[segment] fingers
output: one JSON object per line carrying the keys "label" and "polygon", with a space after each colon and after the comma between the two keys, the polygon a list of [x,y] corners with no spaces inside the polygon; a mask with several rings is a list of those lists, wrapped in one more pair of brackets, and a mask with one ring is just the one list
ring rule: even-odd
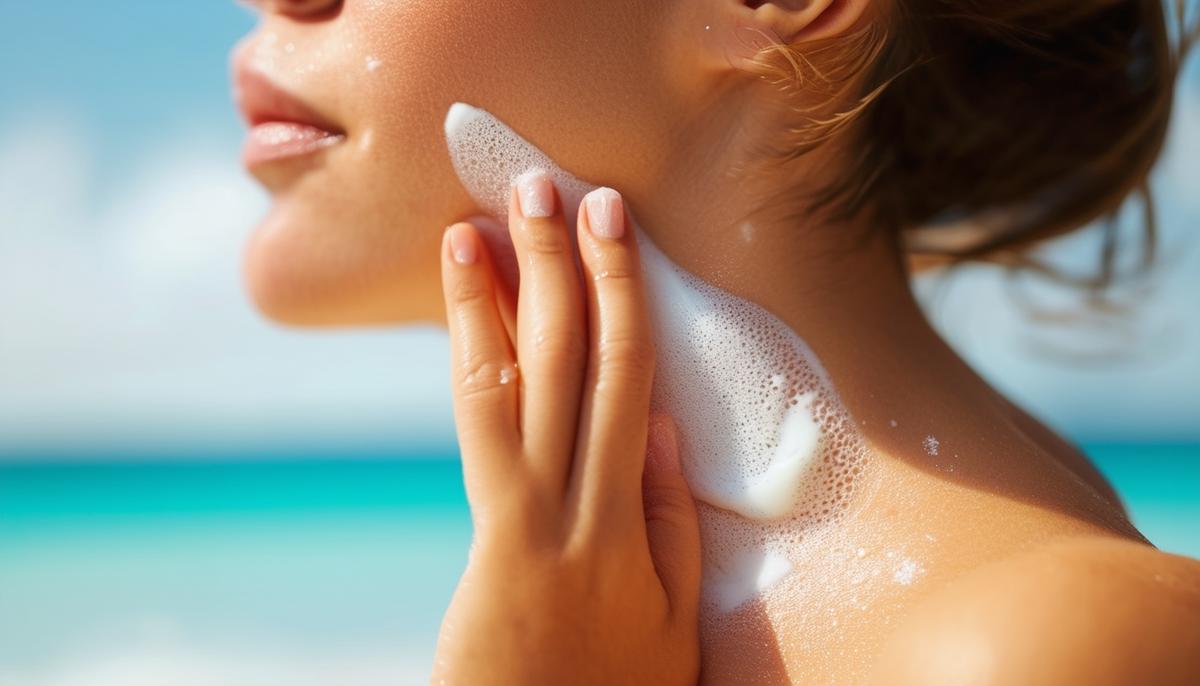
{"label": "fingers", "polygon": [[464,220],[477,229],[492,265],[496,280],[500,313],[510,341],[516,341],[516,306],[519,280],[519,276],[516,258],[508,228],[489,216],[477,215]]}
{"label": "fingers", "polygon": [[681,468],[676,427],[669,416],[651,417],[648,429],[645,469],[642,476],[642,495],[647,539],[653,564],[669,600],[672,613],[684,617],[695,617],[698,610],[701,563],[700,538],[696,507]]}
{"label": "fingers", "polygon": [[450,335],[454,411],[463,459],[465,482],[473,505],[491,489],[501,488],[512,466],[491,458],[496,455],[515,454],[519,445],[517,373],[513,350],[497,305],[496,278],[489,255],[475,227],[461,222],[449,228],[443,237],[442,256],[443,287]]}
{"label": "fingers", "polygon": [[615,515],[636,517],[645,449],[646,425],[654,366],[654,355],[635,236],[626,226],[626,216],[620,195],[611,189],[601,188],[589,193],[580,209],[579,232],[580,253],[587,292],[589,355],[579,427],[579,445],[574,476],[584,501],[594,498],[602,520]]}
{"label": "fingers", "polygon": [[563,218],[561,204],[551,181],[545,173],[535,171],[521,177],[514,186],[510,206],[510,230],[520,270],[520,290],[517,309],[517,356],[523,375],[521,404],[522,440],[530,467],[547,485],[561,493],[569,472],[576,438],[580,391],[586,354],[585,320],[582,285],[575,258],[576,250]]}

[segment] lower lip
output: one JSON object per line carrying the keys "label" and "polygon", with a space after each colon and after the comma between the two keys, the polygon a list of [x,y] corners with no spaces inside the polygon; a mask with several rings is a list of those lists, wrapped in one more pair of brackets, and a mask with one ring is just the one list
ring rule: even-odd
{"label": "lower lip", "polygon": [[251,168],[272,162],[311,155],[334,146],[345,140],[344,135],[334,133],[309,125],[291,122],[266,122],[254,126],[250,129],[243,149],[243,161],[246,166]]}

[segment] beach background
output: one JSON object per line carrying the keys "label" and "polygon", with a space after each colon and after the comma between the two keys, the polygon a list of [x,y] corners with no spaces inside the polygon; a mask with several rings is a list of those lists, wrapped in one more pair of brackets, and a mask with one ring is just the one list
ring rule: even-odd
{"label": "beach background", "polygon": [[[429,329],[314,333],[280,329],[260,320],[239,291],[240,244],[267,202],[236,164],[242,130],[229,102],[227,50],[254,25],[251,13],[233,4],[133,1],[49,3],[2,0],[0,95],[0,686],[270,686],[416,684],[426,679],[438,623],[464,562],[470,531],[450,416],[444,334]],[[1156,176],[1163,258],[1152,276],[1133,280],[1117,293],[1128,313],[1080,315],[1078,294],[985,267],[922,280],[919,287],[932,319],[983,374],[1085,449],[1121,491],[1141,529],[1164,550],[1200,556],[1200,75],[1195,60],[1183,78],[1171,141]],[[1096,236],[1080,236],[1050,248],[1049,256],[1069,268],[1083,268],[1097,256]]]}

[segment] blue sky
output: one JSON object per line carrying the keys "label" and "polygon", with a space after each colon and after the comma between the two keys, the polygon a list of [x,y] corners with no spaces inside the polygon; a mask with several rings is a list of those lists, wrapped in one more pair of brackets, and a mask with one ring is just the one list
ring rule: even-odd
{"label": "blue sky", "polygon": [[[245,233],[266,204],[262,195],[237,168],[240,126],[230,106],[226,55],[235,41],[253,26],[252,14],[230,2],[31,2],[4,0],[0,36],[0,61],[9,66],[0,81],[0,337],[0,456],[35,451],[281,452],[300,446],[338,446],[342,450],[420,450],[448,446],[453,438],[445,380],[444,337],[433,331],[309,333],[280,330],[258,319],[240,292],[237,258]],[[984,270],[963,273],[931,301],[930,314],[965,355],[994,381],[1078,440],[1200,440],[1200,255],[1194,237],[1200,211],[1194,180],[1200,175],[1200,92],[1194,63],[1181,102],[1175,136],[1158,177],[1167,254],[1155,291],[1117,333],[1096,334],[1096,326],[1069,333],[1028,324],[995,274]],[[1063,342],[1095,351],[1098,340],[1105,347],[1120,344],[1127,353],[1117,361],[1080,365],[1054,358],[1046,348]],[[1078,261],[1093,247],[1084,238],[1056,249],[1062,259]]]}
{"label": "blue sky", "polygon": [[198,2],[162,2],[151,0],[37,2],[3,1],[5,20],[0,28],[0,56],[9,67],[0,81],[0,111],[9,113],[37,103],[68,108],[80,114],[101,137],[99,147],[119,161],[122,150],[143,140],[142,132],[165,122],[202,121],[217,131],[236,137],[239,125],[228,103],[227,53],[230,46],[254,25],[254,16],[243,7],[221,0]]}

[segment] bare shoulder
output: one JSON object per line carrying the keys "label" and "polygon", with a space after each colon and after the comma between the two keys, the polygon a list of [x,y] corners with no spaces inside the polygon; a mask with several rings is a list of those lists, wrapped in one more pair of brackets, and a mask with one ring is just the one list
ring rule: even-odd
{"label": "bare shoulder", "polygon": [[885,648],[872,683],[897,685],[941,683],[968,684],[1086,684],[1093,685],[1142,683],[1165,684],[1200,684],[1200,568],[1200,562],[1163,553],[1149,546],[1121,540],[1089,539],[1056,543],[980,568],[927,597],[904,622]]}

